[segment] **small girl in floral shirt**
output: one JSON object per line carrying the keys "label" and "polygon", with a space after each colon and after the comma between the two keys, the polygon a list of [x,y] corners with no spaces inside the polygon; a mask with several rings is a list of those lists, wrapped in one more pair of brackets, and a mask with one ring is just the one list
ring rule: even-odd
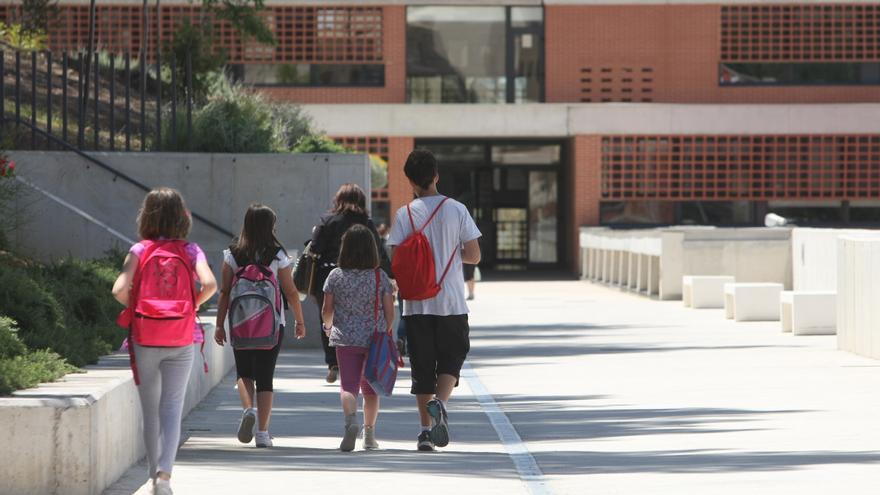
{"label": "small girl in floral shirt", "polygon": [[328,334],[331,346],[335,347],[339,365],[342,409],[345,415],[345,428],[340,450],[353,451],[360,428],[356,421],[358,390],[364,397],[364,449],[378,449],[375,433],[375,427],[379,409],[379,398],[363,376],[373,332],[380,331],[391,333],[394,314],[392,285],[388,277],[379,267],[378,249],[372,231],[361,225],[354,225],[343,234],[337,267],[330,273],[324,285],[323,330]]}

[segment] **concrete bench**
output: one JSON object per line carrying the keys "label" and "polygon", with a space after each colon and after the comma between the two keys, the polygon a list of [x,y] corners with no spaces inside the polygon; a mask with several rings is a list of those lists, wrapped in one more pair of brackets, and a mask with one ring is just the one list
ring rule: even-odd
{"label": "concrete bench", "polygon": [[791,332],[795,335],[836,335],[836,291],[783,291],[780,296],[780,308],[782,332]]}
{"label": "concrete bench", "polygon": [[691,276],[683,276],[682,287],[683,303],[685,307],[691,307],[696,309],[705,308],[724,308],[724,285],[728,283],[735,283],[734,276]]}
{"label": "concrete bench", "polygon": [[780,295],[784,288],[783,284],[775,283],[726,283],[724,287],[724,301],[725,317],[737,321],[778,321],[780,317]]}

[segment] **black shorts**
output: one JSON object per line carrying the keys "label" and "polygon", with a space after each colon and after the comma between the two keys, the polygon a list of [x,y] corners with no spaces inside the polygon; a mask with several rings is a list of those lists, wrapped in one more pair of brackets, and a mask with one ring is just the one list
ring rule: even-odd
{"label": "black shorts", "polygon": [[463,264],[463,275],[465,282],[470,281],[475,279],[475,273],[476,265],[470,264]]}
{"label": "black shorts", "polygon": [[274,348],[263,350],[233,350],[237,374],[238,378],[245,378],[255,381],[255,387],[257,392],[273,392],[273,380],[277,360],[283,340],[284,332],[284,326],[280,325],[279,343]]}
{"label": "black shorts", "polygon": [[468,316],[464,314],[447,316],[425,315],[415,315],[405,316],[407,335],[407,343],[411,366],[412,379],[411,394],[436,394],[437,375],[446,374],[459,378],[461,368],[470,349]]}

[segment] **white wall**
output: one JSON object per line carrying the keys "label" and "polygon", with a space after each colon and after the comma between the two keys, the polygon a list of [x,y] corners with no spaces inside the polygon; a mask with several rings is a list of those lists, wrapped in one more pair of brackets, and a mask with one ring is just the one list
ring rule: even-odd
{"label": "white wall", "polygon": [[838,239],[837,334],[838,348],[864,356],[880,360],[880,282],[880,238],[864,238],[843,236]]}
{"label": "white wall", "polygon": [[848,133],[863,134],[880,132],[880,119],[875,118],[880,110],[880,104],[872,103],[850,104],[736,104],[588,103],[537,103],[510,105],[437,104],[314,104],[303,105],[317,125],[331,135],[371,135],[421,137],[557,137],[581,135],[682,134],[833,134]]}
{"label": "white wall", "polygon": [[838,238],[842,236],[880,236],[880,231],[851,229],[835,229],[795,228],[792,232],[792,265],[793,289],[803,291],[836,291],[838,286],[837,275],[838,266],[837,259]]}

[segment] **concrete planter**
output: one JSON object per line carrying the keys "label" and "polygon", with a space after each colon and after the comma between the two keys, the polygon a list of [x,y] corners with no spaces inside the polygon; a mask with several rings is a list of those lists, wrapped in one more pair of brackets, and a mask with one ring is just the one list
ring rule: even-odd
{"label": "concrete planter", "polygon": [[[0,399],[0,435],[6,455],[0,466],[0,494],[44,494],[87,495],[101,493],[145,454],[141,432],[142,418],[137,390],[133,381],[126,354],[116,354],[102,359],[97,365],[86,368],[86,373],[69,374],[61,381],[18,392],[12,397]],[[210,372],[204,374],[202,356],[196,352],[185,404],[185,414],[193,409],[223,378],[235,364],[229,346],[221,348],[210,342],[213,325],[206,325],[209,341],[204,348]]]}

